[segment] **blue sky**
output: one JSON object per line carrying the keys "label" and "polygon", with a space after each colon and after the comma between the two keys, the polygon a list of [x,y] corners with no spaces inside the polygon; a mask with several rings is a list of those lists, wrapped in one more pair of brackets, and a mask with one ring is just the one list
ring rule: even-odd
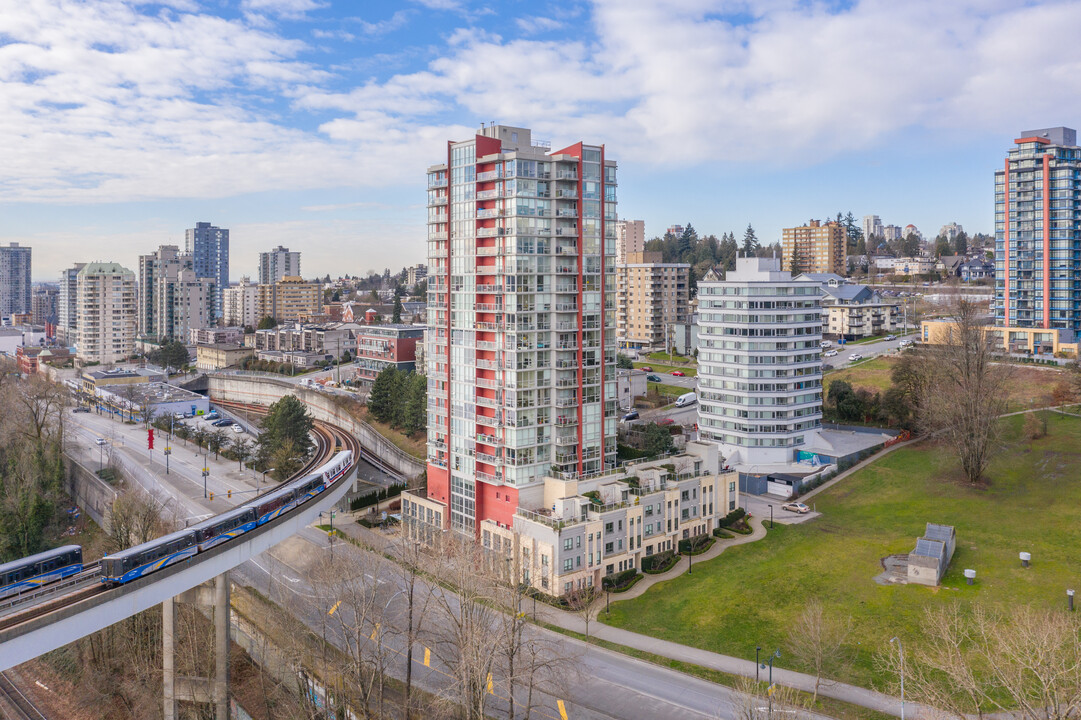
{"label": "blue sky", "polygon": [[776,240],[781,228],[848,209],[933,233],[945,222],[958,221],[971,231],[991,231],[993,173],[1019,130],[1081,123],[1081,3],[990,0],[836,2],[707,0],[556,2],[425,0],[338,2],[319,0],[0,0],[0,239],[35,247],[34,279],[50,280],[73,261],[116,260],[130,267],[160,244],[181,244],[185,228],[202,219],[232,229],[232,275],[255,274],[257,252],[281,244],[302,252],[305,275],[360,273],[424,261],[424,170],[443,154],[446,140],[466,138],[483,121],[525,126],[557,146],[582,141],[603,143],[620,164],[620,214],[646,221],[648,235],[690,221],[702,232],[741,232],[750,221],[764,241]]}

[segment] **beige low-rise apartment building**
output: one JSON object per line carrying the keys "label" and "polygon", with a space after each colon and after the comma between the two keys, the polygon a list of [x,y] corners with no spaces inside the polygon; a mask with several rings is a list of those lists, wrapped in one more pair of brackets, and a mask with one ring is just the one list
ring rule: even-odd
{"label": "beige low-rise apartment building", "polygon": [[196,345],[196,368],[202,371],[220,370],[239,366],[245,358],[254,357],[255,351],[251,348],[245,347],[239,344],[227,343],[211,343]]}
{"label": "beige low-rise apartment building", "polygon": [[661,252],[631,252],[626,255],[626,262],[617,266],[617,339],[625,348],[666,347],[665,333],[675,324],[685,322],[689,315],[690,287],[690,265],[681,263],[663,263]]}
{"label": "beige low-rise apartment building", "polygon": [[[487,518],[478,524],[478,541],[491,553],[507,559],[522,582],[553,597],[600,585],[603,577],[642,566],[643,558],[678,549],[678,541],[712,533],[723,517],[738,507],[738,474],[720,469],[723,461],[716,445],[691,440],[679,454],[657,460],[626,464],[622,469],[585,479],[547,477],[542,485],[521,493],[511,527]],[[446,506],[413,493],[403,493],[402,518],[409,535],[429,542],[442,533]]]}
{"label": "beige low-rise apartment building", "polygon": [[323,292],[320,283],[306,282],[302,277],[286,276],[280,282],[258,285],[257,309],[256,314],[260,319],[269,316],[282,323],[321,313]]}

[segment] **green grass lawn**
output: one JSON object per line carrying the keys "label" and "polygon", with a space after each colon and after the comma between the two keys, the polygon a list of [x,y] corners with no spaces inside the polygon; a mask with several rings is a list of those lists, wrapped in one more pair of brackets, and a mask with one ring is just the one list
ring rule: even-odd
{"label": "green grass lawn", "polygon": [[661,383],[649,382],[646,388],[650,391],[656,390],[660,394],[666,394],[677,398],[682,395],[689,392],[693,392],[693,390],[681,386],[671,385]]}
{"label": "green grass lawn", "polygon": [[660,362],[677,363],[694,363],[695,359],[692,357],[686,357],[673,352],[670,357],[669,353],[660,352],[648,353],[646,357],[649,360]]}
{"label": "green grass lawn", "polygon": [[823,379],[823,396],[828,395],[829,384],[835,380],[843,380],[848,382],[855,388],[866,388],[872,391],[884,391],[889,388],[892,382],[890,372],[894,362],[894,358],[883,358],[878,357],[858,363],[853,367],[827,373]]}
{"label": "green grass lawn", "polygon": [[[851,649],[856,659],[844,680],[867,686],[883,682],[873,673],[873,653],[887,649],[889,639],[897,634],[906,644],[920,642],[919,623],[924,609],[952,602],[1063,607],[1067,588],[1077,587],[1077,553],[1081,543],[1081,472],[1081,419],[1051,414],[1048,436],[1030,443],[1020,439],[1021,417],[1008,418],[1005,448],[990,468],[988,487],[973,488],[959,481],[955,463],[943,448],[924,444],[898,450],[811,500],[824,515],[803,525],[777,526],[761,541],[731,548],[713,560],[695,564],[693,573],[654,586],[637,599],[612,603],[610,624],[730,655],[753,659],[756,643],[765,648],[781,647],[784,667],[795,667],[790,656],[784,656],[785,629],[798,615],[806,599],[818,597],[828,611],[852,618]],[[880,586],[874,582],[884,555],[909,552],[928,521],[953,525],[957,528],[957,548],[951,567],[939,589],[914,585]],[[1033,567],[1022,569],[1017,555],[1023,550],[1033,553]],[[967,587],[962,572],[966,567],[977,570],[977,584]]]}
{"label": "green grass lawn", "polygon": [[687,377],[694,377],[697,373],[696,366],[675,366],[659,364],[651,362],[634,362],[633,364],[636,369],[645,366],[651,367],[653,372],[660,374],[666,374],[672,371],[677,370],[684,372]]}

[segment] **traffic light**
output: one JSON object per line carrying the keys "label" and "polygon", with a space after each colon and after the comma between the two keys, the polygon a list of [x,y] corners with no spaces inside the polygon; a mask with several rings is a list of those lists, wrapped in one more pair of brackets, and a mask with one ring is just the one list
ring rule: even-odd
{"label": "traffic light", "polygon": [[154,446],[154,429],[149,427],[148,432],[148,449],[153,450]]}

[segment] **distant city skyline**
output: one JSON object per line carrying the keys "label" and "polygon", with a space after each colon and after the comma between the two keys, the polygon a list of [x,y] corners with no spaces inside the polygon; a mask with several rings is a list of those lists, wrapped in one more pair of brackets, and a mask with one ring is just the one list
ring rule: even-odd
{"label": "distant city skyline", "polygon": [[[1081,4],[1068,2],[937,2],[737,5],[722,0],[666,4],[637,0],[555,1],[539,7],[454,0],[355,3],[273,0],[62,3],[40,0],[6,9],[0,37],[10,59],[4,90],[11,100],[0,112],[13,140],[0,172],[0,240],[34,247],[34,281],[54,281],[74,261],[116,261],[130,267],[159,245],[183,245],[183,231],[202,218],[231,229],[230,281],[258,273],[258,252],[281,244],[304,253],[304,272],[312,277],[397,268],[425,261],[425,189],[418,180],[449,137],[465,138],[490,121],[531,128],[556,147],[582,137],[605,137],[609,154],[620,159],[620,209],[624,217],[645,220],[647,238],[689,221],[702,233],[741,232],[751,222],[764,243],[781,240],[781,229],[844,212],[879,216],[884,224],[917,226],[928,236],[953,221],[972,233],[994,230],[993,174],[1018,127],[1076,126],[1081,113],[1080,48],[1072,36],[1081,22]],[[536,104],[558,86],[558,103]]]}

